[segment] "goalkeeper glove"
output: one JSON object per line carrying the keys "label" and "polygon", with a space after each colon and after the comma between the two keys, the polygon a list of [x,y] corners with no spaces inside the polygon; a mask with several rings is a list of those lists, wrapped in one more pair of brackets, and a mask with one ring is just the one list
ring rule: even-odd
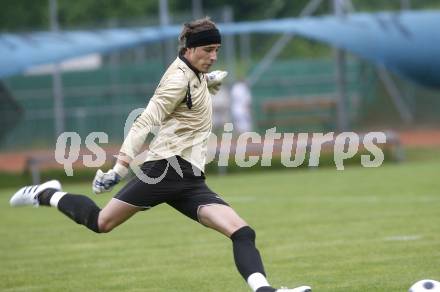
{"label": "goalkeeper glove", "polygon": [[120,164],[116,164],[114,168],[105,173],[99,169],[96,174],[92,186],[94,194],[99,194],[105,192],[110,192],[115,185],[119,183],[122,179],[128,173],[128,169]]}
{"label": "goalkeeper glove", "polygon": [[207,80],[208,88],[211,94],[214,95],[219,91],[221,86],[224,79],[228,74],[228,72],[226,71],[215,70],[217,71],[213,71],[206,74],[207,76]]}

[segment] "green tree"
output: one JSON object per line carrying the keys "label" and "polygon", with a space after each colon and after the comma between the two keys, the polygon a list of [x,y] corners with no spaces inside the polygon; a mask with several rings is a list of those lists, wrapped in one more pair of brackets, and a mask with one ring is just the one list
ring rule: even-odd
{"label": "green tree", "polygon": [[3,31],[37,30],[47,30],[48,26],[48,0],[34,0],[30,1],[26,0],[2,0],[0,3],[0,30]]}

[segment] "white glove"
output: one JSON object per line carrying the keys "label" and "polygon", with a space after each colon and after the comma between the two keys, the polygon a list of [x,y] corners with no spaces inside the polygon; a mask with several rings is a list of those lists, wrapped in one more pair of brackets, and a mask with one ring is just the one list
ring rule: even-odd
{"label": "white glove", "polygon": [[224,79],[228,74],[228,72],[227,71],[215,70],[217,71],[213,71],[206,74],[207,78],[207,82],[208,88],[211,94],[214,95],[219,91],[222,83]]}
{"label": "white glove", "polygon": [[95,194],[98,194],[111,191],[114,186],[121,180],[121,176],[118,174],[112,169],[105,173],[100,170],[102,169],[99,169],[96,174],[94,179],[92,187]]}

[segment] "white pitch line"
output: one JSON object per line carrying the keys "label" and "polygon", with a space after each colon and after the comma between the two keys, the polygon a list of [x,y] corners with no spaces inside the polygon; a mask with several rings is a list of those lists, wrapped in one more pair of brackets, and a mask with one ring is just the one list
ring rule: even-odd
{"label": "white pitch line", "polygon": [[422,238],[422,236],[418,235],[399,235],[397,236],[393,236],[384,238],[385,241],[409,241],[418,240]]}

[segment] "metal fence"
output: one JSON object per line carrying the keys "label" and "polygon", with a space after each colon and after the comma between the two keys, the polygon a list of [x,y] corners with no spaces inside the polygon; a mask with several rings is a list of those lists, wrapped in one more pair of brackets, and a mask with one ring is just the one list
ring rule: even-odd
{"label": "metal fence", "polygon": [[[65,131],[75,131],[84,139],[90,132],[101,131],[108,133],[110,143],[121,143],[123,136],[123,126],[128,115],[133,109],[145,107],[155,88],[165,68],[164,62],[156,58],[141,62],[122,62],[115,66],[110,63],[96,70],[64,73],[62,77],[63,81],[65,120]],[[254,129],[261,132],[275,125],[281,131],[325,131],[334,130],[335,112],[331,106],[321,106],[320,100],[328,101],[336,96],[334,59],[300,59],[275,61],[260,80],[252,88],[253,99],[252,108]],[[1,140],[0,149],[22,149],[53,146],[56,140],[55,136],[52,85],[52,75],[24,75],[3,80],[6,86],[23,110],[23,117],[16,127]],[[379,125],[385,127],[392,125],[400,125],[401,121],[381,84],[377,79],[374,68],[370,65],[355,58],[350,58],[347,64],[347,88],[350,129],[365,128],[371,125]],[[440,125],[440,100],[438,91],[420,88],[403,81],[399,85],[415,117],[414,125]],[[291,108],[285,108],[279,111],[269,111],[271,101],[281,102],[296,99],[299,103],[294,103]],[[319,122],[321,117],[326,117],[324,122]],[[220,69],[225,64],[219,64]]]}

